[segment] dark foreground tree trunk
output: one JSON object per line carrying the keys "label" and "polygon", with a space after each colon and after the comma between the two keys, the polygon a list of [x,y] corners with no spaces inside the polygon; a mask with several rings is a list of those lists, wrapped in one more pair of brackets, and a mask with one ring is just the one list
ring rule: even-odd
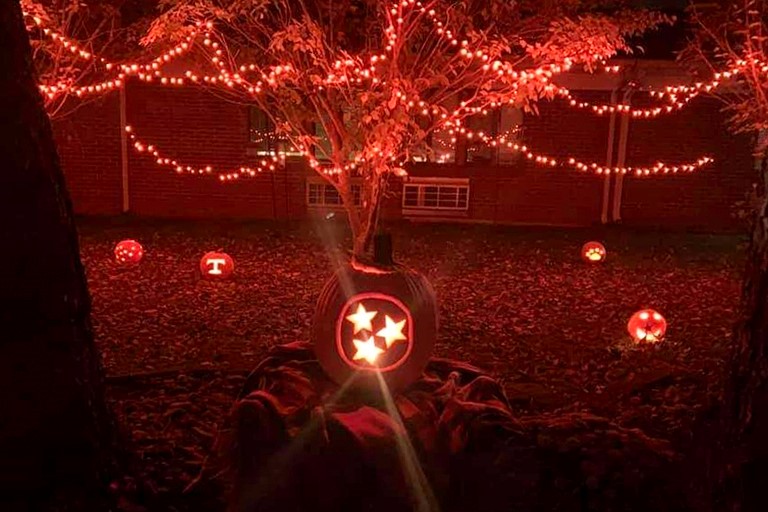
{"label": "dark foreground tree trunk", "polygon": [[113,427],[104,399],[102,372],[89,323],[90,302],[73,222],[71,206],[61,172],[50,125],[37,88],[31,60],[31,52],[18,0],[1,0],[0,5],[0,217],[1,235],[0,266],[0,511],[33,510],[107,510],[96,503],[111,459]]}
{"label": "dark foreground tree trunk", "polygon": [[744,315],[736,331],[736,351],[729,395],[730,434],[740,450],[737,463],[740,467],[731,468],[739,489],[734,494],[737,507],[743,512],[768,510],[768,201],[764,201],[756,221],[750,246],[744,284]]}

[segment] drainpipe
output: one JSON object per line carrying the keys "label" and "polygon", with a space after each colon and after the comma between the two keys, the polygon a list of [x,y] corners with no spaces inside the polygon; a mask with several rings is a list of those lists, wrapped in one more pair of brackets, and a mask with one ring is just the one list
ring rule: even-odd
{"label": "drainpipe", "polygon": [[[272,204],[272,213],[273,219],[277,220],[278,216],[277,211],[277,200],[276,181],[275,176],[276,170],[270,173],[271,180]],[[286,172],[284,167],[282,171]]]}
{"label": "drainpipe", "polygon": [[[609,220],[610,189],[611,185],[611,174],[607,173],[604,178],[602,201],[601,220],[601,224],[607,224]],[[610,115],[606,160],[606,167],[612,167],[614,145],[615,139],[616,111],[614,110]],[[614,107],[617,103],[617,92],[614,88],[611,93],[611,98],[610,102]]]}
{"label": "drainpipe", "polygon": [[[627,112],[622,112],[618,151],[616,166],[621,167],[625,166],[630,114]],[[619,173],[616,177],[614,188],[612,218],[613,222],[621,222],[621,204],[623,184],[623,174]],[[629,105],[632,91],[630,88],[624,94],[622,104]]]}
{"label": "drainpipe", "polygon": [[129,191],[128,158],[128,135],[126,131],[127,122],[126,109],[126,94],[127,82],[122,85],[119,90],[120,127],[121,131],[121,169],[122,185],[121,189],[122,193],[122,212],[126,213],[130,210]]}

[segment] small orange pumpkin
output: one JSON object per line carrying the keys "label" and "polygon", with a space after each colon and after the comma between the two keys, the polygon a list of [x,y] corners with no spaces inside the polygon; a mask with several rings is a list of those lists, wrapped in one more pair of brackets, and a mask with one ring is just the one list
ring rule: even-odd
{"label": "small orange pumpkin", "polygon": [[652,309],[644,309],[638,311],[632,315],[627,325],[627,330],[636,343],[655,343],[659,342],[664,338],[667,327],[667,322],[661,314]]}
{"label": "small orange pumpkin", "polygon": [[231,276],[234,270],[234,261],[227,253],[213,251],[204,254],[200,261],[199,267],[202,276],[209,279],[225,279]]}
{"label": "small orange pumpkin", "polygon": [[595,241],[591,241],[584,244],[581,251],[581,255],[584,261],[591,263],[598,263],[602,262],[606,259],[607,253],[606,248],[599,242]]}
{"label": "small orange pumpkin", "polygon": [[139,263],[143,256],[143,248],[139,242],[131,239],[127,239],[119,242],[115,247],[114,252],[117,263],[124,265],[130,265]]}

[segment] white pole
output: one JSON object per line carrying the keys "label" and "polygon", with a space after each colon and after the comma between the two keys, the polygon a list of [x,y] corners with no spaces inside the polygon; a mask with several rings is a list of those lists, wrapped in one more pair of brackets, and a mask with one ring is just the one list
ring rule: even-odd
{"label": "white pole", "polygon": [[128,212],[130,208],[129,193],[128,155],[128,135],[126,131],[127,122],[126,115],[126,91],[127,83],[123,83],[123,86],[119,89],[120,113],[121,143],[121,157],[122,195],[122,213]]}
{"label": "white pole", "polygon": [[[622,115],[619,139],[619,143],[617,161],[617,167],[625,167],[630,115],[626,110]],[[621,222],[621,208],[623,184],[623,173],[617,173],[616,177],[613,200],[613,208],[612,217],[614,222]],[[628,105],[630,101],[631,90],[627,90],[624,95],[623,104]]]}
{"label": "white pole", "polygon": [[[609,220],[610,189],[611,185],[611,173],[606,173],[604,178],[602,204],[601,217],[602,224],[607,224]],[[608,139],[606,159],[606,166],[610,168],[612,166],[615,137],[616,113],[614,110],[610,115]],[[611,94],[611,105],[615,106],[617,102],[617,91],[614,89]]]}

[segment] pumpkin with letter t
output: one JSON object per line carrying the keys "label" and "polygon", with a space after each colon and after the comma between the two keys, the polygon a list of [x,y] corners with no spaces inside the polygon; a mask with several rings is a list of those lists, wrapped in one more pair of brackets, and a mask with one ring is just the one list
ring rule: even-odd
{"label": "pumpkin with letter t", "polygon": [[402,390],[420,377],[432,353],[438,328],[437,307],[434,291],[427,279],[419,273],[391,262],[391,243],[388,235],[378,235],[376,241],[374,264],[364,265],[353,261],[343,266],[324,287],[317,304],[312,329],[312,341],[315,353],[324,371],[338,384],[367,388],[379,388],[381,378],[392,391]]}

